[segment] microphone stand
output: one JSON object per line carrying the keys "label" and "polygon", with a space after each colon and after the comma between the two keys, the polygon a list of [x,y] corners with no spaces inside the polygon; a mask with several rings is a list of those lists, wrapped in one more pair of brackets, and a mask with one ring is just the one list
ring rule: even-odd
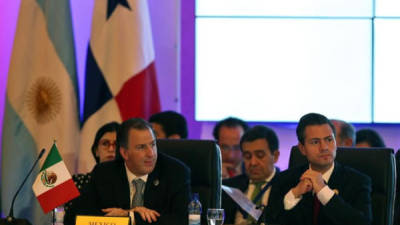
{"label": "microphone stand", "polygon": [[17,196],[21,190],[27,179],[32,172],[39,160],[43,155],[45,151],[45,149],[42,149],[38,157],[31,168],[27,175],[18,189],[12,200],[11,206],[10,208],[9,215],[4,219],[0,219],[0,225],[31,225],[31,224],[28,220],[24,219],[22,219],[14,218],[13,209],[14,204]]}

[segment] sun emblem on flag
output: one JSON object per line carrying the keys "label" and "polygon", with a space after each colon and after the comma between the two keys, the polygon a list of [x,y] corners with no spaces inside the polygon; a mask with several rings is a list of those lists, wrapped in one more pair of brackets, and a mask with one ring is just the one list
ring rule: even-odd
{"label": "sun emblem on flag", "polygon": [[47,123],[52,120],[58,115],[61,110],[62,99],[61,98],[61,92],[57,85],[53,80],[48,77],[40,77],[32,84],[27,93],[27,101],[26,99],[28,109],[33,115],[38,124],[43,124]]}
{"label": "sun emblem on flag", "polygon": [[57,176],[55,172],[51,171],[44,170],[41,175],[41,180],[44,186],[45,185],[47,187],[54,187],[57,180]]}

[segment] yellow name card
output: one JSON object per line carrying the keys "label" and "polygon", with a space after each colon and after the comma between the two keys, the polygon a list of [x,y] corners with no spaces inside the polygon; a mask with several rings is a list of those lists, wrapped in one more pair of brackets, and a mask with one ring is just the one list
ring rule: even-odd
{"label": "yellow name card", "polygon": [[116,217],[96,216],[83,216],[79,215],[77,216],[76,217],[76,225],[128,225],[129,221],[129,217]]}

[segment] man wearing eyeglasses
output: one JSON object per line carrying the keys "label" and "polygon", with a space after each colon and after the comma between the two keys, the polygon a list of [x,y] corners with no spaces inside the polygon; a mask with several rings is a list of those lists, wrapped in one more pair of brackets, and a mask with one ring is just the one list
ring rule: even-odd
{"label": "man wearing eyeglasses", "polygon": [[[251,201],[257,206],[266,205],[269,197],[270,188],[272,184],[272,180],[277,172],[277,170],[274,165],[279,160],[279,142],[276,133],[271,129],[265,126],[256,126],[249,129],[242,137],[240,143],[245,169],[245,174],[239,175],[235,177],[223,180],[223,184],[227,186],[236,188],[241,190],[247,197]],[[256,224],[257,221],[242,210],[236,202],[224,192],[222,196],[222,207],[225,211],[225,224],[246,225]]]}
{"label": "man wearing eyeglasses", "polygon": [[151,223],[163,225],[172,224],[188,224],[188,219],[187,206],[189,202],[190,194],[190,171],[184,164],[177,160],[164,154],[157,152],[156,141],[154,133],[150,124],[142,119],[134,118],[123,122],[117,134],[117,141],[119,148],[116,160],[99,164],[93,169],[91,181],[87,188],[81,193],[81,197],[77,214],[90,215],[115,216],[129,216],[132,224],[138,225]]}
{"label": "man wearing eyeglasses", "polygon": [[247,123],[237,118],[230,117],[218,122],[214,128],[213,135],[219,146],[221,151],[222,163],[222,179],[233,177],[239,175],[243,173],[242,154],[240,150],[240,139],[244,133],[248,128]]}

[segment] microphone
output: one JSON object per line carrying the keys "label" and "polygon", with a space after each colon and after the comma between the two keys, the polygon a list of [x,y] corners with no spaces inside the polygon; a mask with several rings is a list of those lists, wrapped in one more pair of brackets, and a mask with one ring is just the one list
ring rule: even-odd
{"label": "microphone", "polygon": [[45,149],[43,148],[39,154],[39,155],[28,173],[24,179],[22,183],[19,187],[17,191],[13,197],[10,209],[9,214],[5,219],[0,219],[0,225],[31,225],[31,224],[28,220],[24,219],[18,219],[14,218],[13,212],[13,208],[15,200],[17,196],[21,190],[27,179],[30,175],[38,162],[43,155],[44,155]]}

